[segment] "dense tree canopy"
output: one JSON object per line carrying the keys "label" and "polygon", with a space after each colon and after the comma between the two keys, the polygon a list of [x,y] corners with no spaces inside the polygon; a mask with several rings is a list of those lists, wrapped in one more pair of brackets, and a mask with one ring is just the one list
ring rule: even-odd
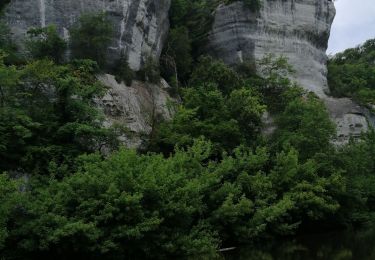
{"label": "dense tree canopy", "polygon": [[329,86],[333,95],[343,97],[341,96],[352,97],[362,104],[374,105],[375,103],[375,39],[369,40],[362,45],[337,54],[329,60],[328,67],[328,76]]}
{"label": "dense tree canopy", "polygon": [[79,59],[91,59],[97,62],[101,66],[106,66],[106,59],[105,61],[108,45],[111,43],[113,31],[113,25],[108,19],[105,13],[101,13],[97,14],[93,14],[86,14],[82,15],[77,23],[72,27],[70,31],[71,37],[71,48],[73,57]]}
{"label": "dense tree canopy", "polygon": [[[105,69],[105,55],[111,27],[103,14],[85,15],[79,21],[72,33],[73,57],[87,59],[64,59],[66,44],[52,27],[30,29],[29,45],[30,55],[14,60],[9,57],[18,57],[5,26],[0,29],[0,254],[6,258],[28,259],[42,257],[95,259],[164,258],[211,253],[222,247],[235,246],[279,236],[289,236],[305,230],[318,230],[322,227],[339,228],[362,224],[374,219],[375,185],[375,133],[371,130],[358,141],[336,148],[331,141],[335,129],[322,102],[313,93],[307,93],[288,79],[292,69],[285,58],[266,55],[261,61],[248,61],[236,67],[229,67],[221,61],[192,52],[202,33],[195,23],[205,24],[212,2],[173,0],[172,5],[172,28],[163,60],[165,67],[159,68],[155,59],[149,56],[138,76],[145,81],[158,82],[160,78],[159,70],[174,80],[175,91],[181,98],[173,119],[156,124],[147,150],[142,152],[119,147],[117,130],[103,127],[103,116],[93,102],[107,91],[96,79],[96,74]],[[367,79],[362,89],[370,90],[372,45],[370,41],[358,50],[350,50],[342,57],[338,56],[330,62],[331,80],[338,82],[344,66],[364,66],[358,82]],[[125,80],[128,85],[135,76],[124,57],[120,57],[114,71],[118,80]],[[274,119],[276,130],[264,136],[263,116],[267,110]],[[98,51],[94,53],[87,46],[96,46]],[[340,91],[348,86],[336,85]]]}

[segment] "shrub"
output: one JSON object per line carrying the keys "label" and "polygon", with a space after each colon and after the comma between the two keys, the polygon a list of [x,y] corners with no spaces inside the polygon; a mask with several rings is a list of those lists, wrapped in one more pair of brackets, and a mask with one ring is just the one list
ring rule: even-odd
{"label": "shrub", "polygon": [[126,85],[130,86],[132,82],[132,81],[135,77],[135,73],[129,66],[129,64],[126,58],[122,55],[120,59],[115,63],[114,67],[113,72],[117,81],[119,82],[124,81]]}
{"label": "shrub", "polygon": [[97,14],[86,14],[81,16],[79,20],[71,29],[71,44],[72,54],[74,58],[79,59],[91,59],[95,61],[102,67],[106,64],[106,59],[105,61],[108,46],[111,42],[113,33],[113,28],[111,23],[108,19],[106,13],[101,13]]}
{"label": "shrub", "polygon": [[56,29],[56,26],[52,25],[44,28],[35,28],[28,31],[29,39],[27,42],[27,46],[31,54],[34,59],[40,59],[46,57],[52,59],[56,63],[60,63],[63,61],[63,57],[67,47],[67,43],[61,38],[59,36]]}

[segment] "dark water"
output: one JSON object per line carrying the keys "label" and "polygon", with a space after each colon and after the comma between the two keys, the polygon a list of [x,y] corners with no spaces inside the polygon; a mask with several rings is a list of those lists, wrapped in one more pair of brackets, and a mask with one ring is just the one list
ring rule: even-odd
{"label": "dark water", "polygon": [[324,260],[375,260],[375,227],[358,230],[349,230],[342,232],[333,232],[324,234],[308,235],[277,242],[270,242],[259,245],[255,247],[243,247],[232,251],[226,252],[219,258],[227,260],[317,260],[315,259]]}

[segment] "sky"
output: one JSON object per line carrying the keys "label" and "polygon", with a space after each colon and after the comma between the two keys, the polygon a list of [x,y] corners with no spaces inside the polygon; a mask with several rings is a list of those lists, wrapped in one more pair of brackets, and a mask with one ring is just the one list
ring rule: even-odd
{"label": "sky", "polygon": [[335,3],[337,13],[332,27],[328,50],[327,51],[328,54],[333,54],[358,45],[364,42],[368,39],[375,38],[375,0],[337,0]]}

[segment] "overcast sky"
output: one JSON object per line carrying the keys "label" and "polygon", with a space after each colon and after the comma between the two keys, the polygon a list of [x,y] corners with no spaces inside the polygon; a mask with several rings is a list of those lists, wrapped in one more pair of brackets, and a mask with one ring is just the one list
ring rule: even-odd
{"label": "overcast sky", "polygon": [[337,0],[335,4],[337,12],[333,25],[330,38],[329,47],[327,53],[332,54],[339,52],[351,47],[354,47],[364,42],[368,39],[375,38],[375,0]]}

